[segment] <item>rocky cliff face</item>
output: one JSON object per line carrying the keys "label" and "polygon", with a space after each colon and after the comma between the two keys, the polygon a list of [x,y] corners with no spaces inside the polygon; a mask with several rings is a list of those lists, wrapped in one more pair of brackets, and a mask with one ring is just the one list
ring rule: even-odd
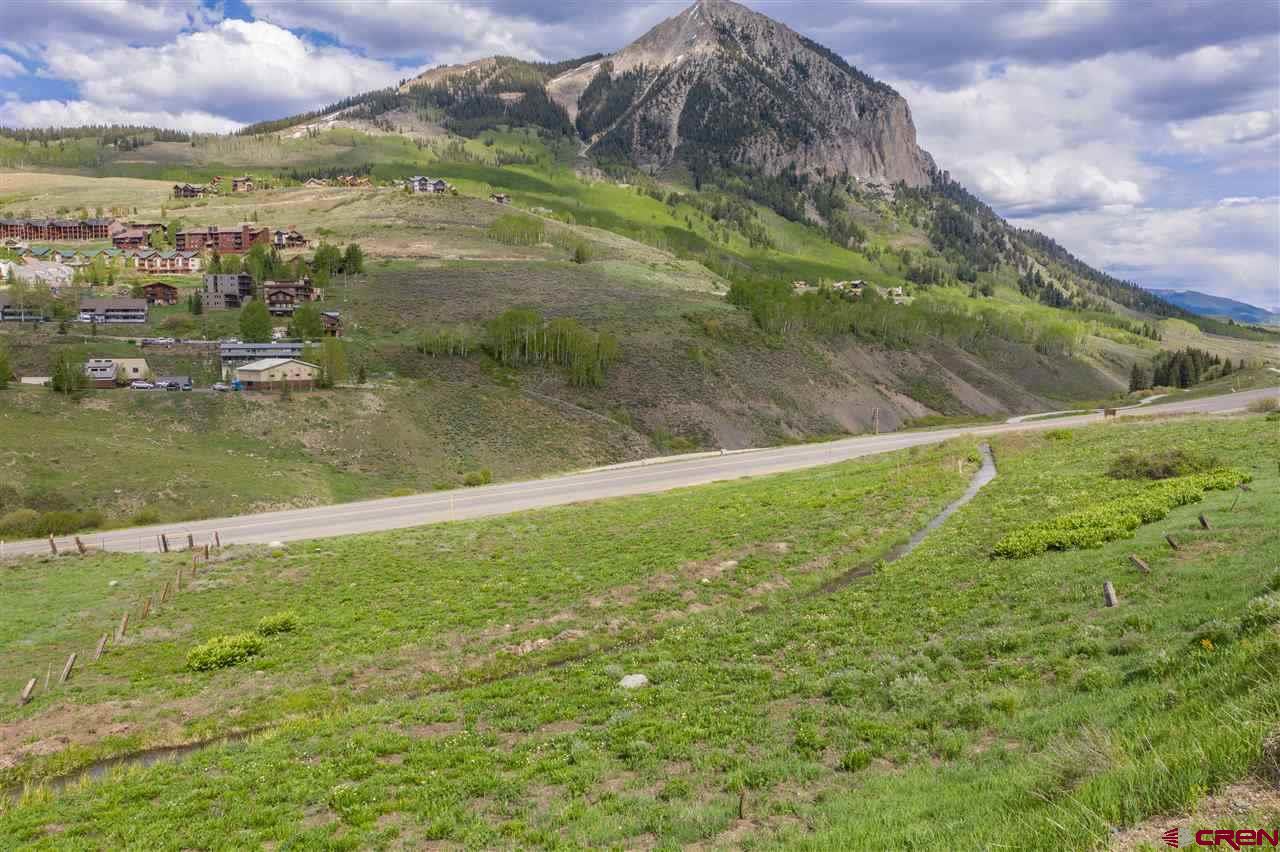
{"label": "rocky cliff face", "polygon": [[835,176],[846,174],[868,182],[928,184],[935,167],[930,156],[919,148],[908,105],[894,90],[851,67],[836,54],[767,17],[728,0],[701,0],[693,6],[665,21],[622,51],[555,76],[546,86],[551,97],[567,110],[592,152],[604,158],[617,157],[651,169],[710,155],[774,175],[792,166],[801,174]]}

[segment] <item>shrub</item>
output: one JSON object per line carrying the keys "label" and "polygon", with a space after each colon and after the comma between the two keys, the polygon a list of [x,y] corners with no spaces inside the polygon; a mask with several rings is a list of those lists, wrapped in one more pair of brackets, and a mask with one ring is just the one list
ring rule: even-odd
{"label": "shrub", "polygon": [[846,751],[842,757],[839,766],[841,770],[848,772],[856,772],[868,767],[873,757],[871,751],[863,747],[856,747]]}
{"label": "shrub", "polygon": [[1026,558],[1050,550],[1084,549],[1100,547],[1107,542],[1128,536],[1140,525],[1162,519],[1171,509],[1201,500],[1204,492],[1210,490],[1227,490],[1251,479],[1249,473],[1233,468],[1221,468],[1213,471],[1161,481],[1136,494],[1104,502],[1095,506],[1075,511],[1007,534],[997,542],[992,551],[992,556],[1015,559]]}
{"label": "shrub", "polygon": [[592,256],[592,251],[590,245],[584,242],[579,242],[574,248],[572,258],[573,262],[577,264],[584,264],[590,261]]}
{"label": "shrub", "polygon": [[468,487],[474,487],[489,484],[492,480],[492,475],[490,470],[486,468],[478,471],[473,471],[465,475],[464,480],[464,485]]}
{"label": "shrub", "polygon": [[37,536],[62,535],[74,533],[84,529],[100,527],[105,522],[102,513],[95,510],[81,512],[67,511],[56,511],[43,513],[36,522],[34,531]]}
{"label": "shrub", "polygon": [[145,507],[134,514],[131,519],[131,523],[136,526],[144,526],[159,523],[161,518],[159,511],[153,507]]}
{"label": "shrub", "polygon": [[667,782],[660,790],[658,794],[658,799],[662,801],[685,800],[690,798],[692,794],[692,788],[688,781],[682,778],[676,778]]}
{"label": "shrub", "polygon": [[1240,628],[1242,633],[1251,633],[1259,631],[1270,625],[1280,623],[1280,593],[1273,592],[1266,595],[1255,598],[1247,604],[1241,620]]}
{"label": "shrub", "polygon": [[194,671],[207,671],[235,665],[260,653],[263,646],[262,639],[254,633],[245,633],[217,636],[189,650],[186,661],[187,669]]}
{"label": "shrub", "polygon": [[1276,411],[1280,408],[1280,403],[1275,396],[1269,396],[1252,401],[1248,406],[1248,410],[1255,413],[1268,413]]}
{"label": "shrub", "polygon": [[1098,692],[1117,686],[1120,679],[1118,673],[1104,666],[1089,666],[1081,672],[1075,683],[1076,690],[1083,692]]}
{"label": "shrub", "polygon": [[796,750],[807,757],[813,757],[822,751],[825,744],[822,736],[815,725],[811,723],[798,723],[795,729],[793,743]]}
{"label": "shrub", "polygon": [[40,517],[40,513],[28,508],[19,508],[0,516],[0,534],[11,536],[31,537],[35,535],[35,529]]}
{"label": "shrub", "polygon": [[1069,429],[1053,429],[1044,433],[1045,439],[1051,441],[1065,441],[1070,440],[1073,436],[1073,432]]}
{"label": "shrub", "polygon": [[986,700],[988,707],[1007,716],[1012,716],[1017,709],[1022,705],[1022,695],[1015,690],[1006,688],[997,690],[987,695]]}
{"label": "shrub", "polygon": [[1160,480],[1180,477],[1211,470],[1219,466],[1215,457],[1201,455],[1179,448],[1160,450],[1143,450],[1126,451],[1114,459],[1108,472],[1109,476],[1118,479],[1139,479]]}
{"label": "shrub", "polygon": [[1192,631],[1191,644],[1210,648],[1228,643],[1234,636],[1236,632],[1229,623],[1220,619],[1211,619],[1200,624]]}
{"label": "shrub", "polygon": [[293,632],[297,627],[299,620],[297,613],[291,610],[287,610],[271,615],[265,616],[257,623],[256,632],[263,637],[284,633]]}

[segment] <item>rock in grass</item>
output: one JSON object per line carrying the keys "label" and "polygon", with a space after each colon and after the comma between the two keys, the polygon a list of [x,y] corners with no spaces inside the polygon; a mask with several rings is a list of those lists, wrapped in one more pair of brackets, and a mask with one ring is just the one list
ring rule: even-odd
{"label": "rock in grass", "polygon": [[625,675],[619,682],[619,686],[625,689],[635,689],[644,687],[649,684],[649,680],[646,675],[640,673]]}

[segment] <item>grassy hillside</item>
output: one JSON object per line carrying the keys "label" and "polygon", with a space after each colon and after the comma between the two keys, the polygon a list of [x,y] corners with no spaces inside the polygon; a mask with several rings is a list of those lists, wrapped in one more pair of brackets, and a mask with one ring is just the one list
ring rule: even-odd
{"label": "grassy hillside", "polygon": [[[138,622],[137,602],[172,577],[183,555],[77,557],[73,573],[34,561],[3,572],[0,584],[15,613],[0,672],[11,687],[93,643],[128,608],[135,619],[128,639],[25,707],[0,710],[0,772],[9,783],[52,777],[105,756],[258,728],[259,734],[55,791],[36,789],[0,805],[0,836],[7,844],[204,846],[278,844],[374,848],[452,844],[475,846],[773,846],[809,848],[1099,848],[1125,827],[1152,844],[1174,814],[1221,790],[1250,804],[1230,824],[1272,824],[1277,816],[1259,781],[1261,741],[1280,721],[1277,578],[1269,522],[1280,509],[1279,444],[1260,416],[1128,423],[996,439],[997,478],[905,559],[876,568],[878,558],[963,489],[978,455],[971,443],[951,444],[769,478],[417,530],[223,554],[170,603]],[[991,548],[1008,531],[1150,487],[1106,474],[1122,452],[1178,449],[1253,473],[1250,492],[1216,492],[1102,548],[992,561]],[[252,630],[262,617],[293,611],[293,629],[271,635],[251,660],[210,673],[186,670],[187,650],[217,635]],[[652,685],[631,692],[616,685],[623,674],[641,672]],[[1121,605],[1102,607],[1102,581],[1114,581]],[[1147,576],[1128,565],[1133,552],[1151,564]]]}
{"label": "grassy hillside", "polygon": [[[16,475],[19,506],[46,479],[67,493],[74,509],[98,508],[112,525],[153,509],[167,519],[266,505],[295,505],[452,484],[483,468],[501,479],[678,450],[769,445],[959,417],[996,417],[1124,396],[1134,362],[1149,363],[1160,349],[1191,346],[1257,365],[1280,362],[1275,343],[1207,335],[1189,322],[1117,311],[1051,308],[1020,285],[1020,270],[1003,261],[960,282],[962,258],[931,243],[932,208],[916,197],[852,199],[863,238],[855,248],[835,244],[821,228],[792,221],[734,194],[636,175],[608,178],[558,143],[528,130],[491,130],[471,139],[338,128],[306,133],[156,143],[125,151],[103,151],[103,162],[78,174],[0,172],[0,214],[116,211],[145,220],[192,225],[246,221],[297,227],[314,240],[360,244],[369,258],[365,274],[332,279],[320,308],[343,312],[348,363],[362,366],[374,382],[360,392],[334,390],[277,410],[267,399],[208,399],[158,412],[168,435],[199,435],[192,448],[171,457],[198,460],[206,473],[157,487],[152,475],[114,478],[114,469],[163,470],[139,436],[154,430],[152,403],[101,392],[70,400],[25,400],[1,427],[17,451],[36,451],[35,434],[64,456]],[[619,350],[600,387],[575,384],[563,368],[500,365],[485,344],[489,324],[510,309],[531,309],[547,320],[572,319],[593,334],[613,335]],[[185,304],[155,310],[147,326],[107,329],[95,340],[49,325],[36,334],[0,328],[15,373],[49,376],[55,358],[134,354],[133,348],[106,335],[224,337],[241,333],[233,312],[190,314]],[[384,184],[366,189],[300,186],[302,176],[366,170],[378,181],[423,172],[450,179],[459,196],[413,197]],[[212,460],[241,434],[279,448],[259,455],[270,474],[301,470],[287,486],[270,478],[250,489]],[[848,304],[826,292],[791,296],[792,280],[816,284],[854,278],[906,290],[912,304]],[[200,180],[249,170],[276,188],[185,202],[167,198],[171,180]],[[151,355],[155,371],[191,374],[204,385],[219,377],[212,358],[194,352]],[[84,432],[111,437],[111,464],[85,471],[64,461]],[[423,352],[423,340],[443,332],[465,336],[467,354],[436,357]],[[323,440],[296,415],[315,406],[335,412]],[[729,297],[731,288],[781,289],[774,304]],[[578,439],[573,448],[557,447],[547,438],[561,428]],[[486,200],[494,189],[512,194],[510,209]],[[278,439],[262,428],[282,411]],[[196,277],[178,277],[184,296],[198,284]],[[384,436],[370,426],[380,417],[393,426]],[[120,272],[118,285],[149,280]],[[919,282],[921,269],[940,276],[931,284]],[[1139,333],[1158,324],[1161,340]]]}
{"label": "grassy hillside", "polygon": [[0,496],[0,516],[24,506],[40,511],[96,510],[108,526],[156,520],[182,520],[459,487],[470,473],[511,480],[636,458],[656,451],[645,437],[610,419],[566,409],[489,381],[472,383],[456,375],[438,378],[400,379],[342,393],[298,395],[289,400],[194,393],[148,393],[123,390],[93,391],[71,401],[37,387],[4,391],[0,419],[0,462],[7,472]]}

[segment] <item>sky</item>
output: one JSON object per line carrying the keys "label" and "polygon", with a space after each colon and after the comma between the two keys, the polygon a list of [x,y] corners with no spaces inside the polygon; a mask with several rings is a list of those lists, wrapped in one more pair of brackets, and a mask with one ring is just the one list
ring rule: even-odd
{"label": "sky", "polygon": [[[1280,4],[1266,0],[863,0],[748,0],[747,4],[826,45],[907,97],[922,144],[941,166],[1017,225],[1042,230],[1088,262],[1146,286],[1197,289],[1280,310]],[[0,126],[36,126],[128,122],[215,132],[315,108],[351,94],[392,84],[426,67],[500,54],[552,61],[620,48],[686,3],[559,0],[116,0],[5,0],[0,42]]]}

